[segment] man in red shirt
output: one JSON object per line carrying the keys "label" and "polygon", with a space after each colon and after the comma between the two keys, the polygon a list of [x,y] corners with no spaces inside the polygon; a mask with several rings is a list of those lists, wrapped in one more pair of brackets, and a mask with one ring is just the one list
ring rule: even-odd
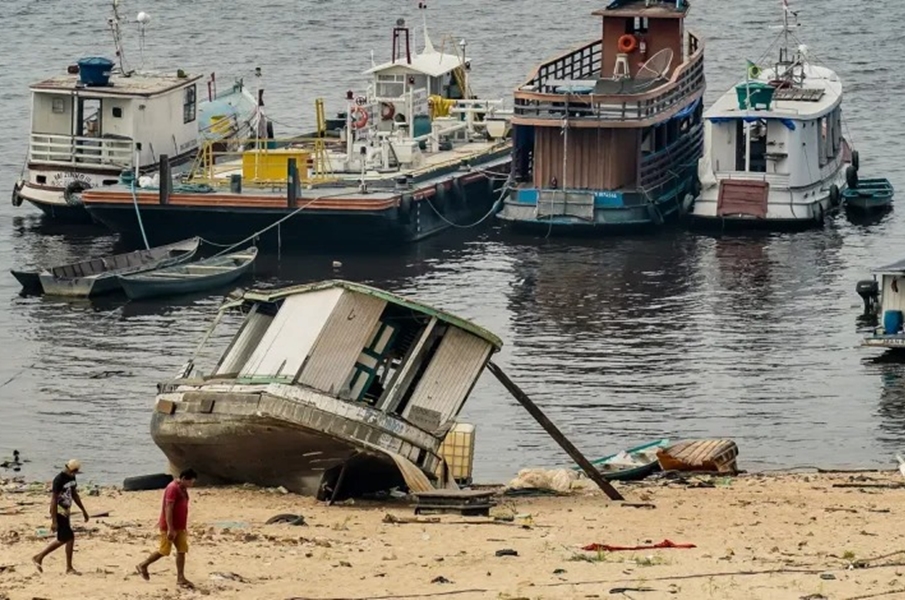
{"label": "man in red shirt", "polygon": [[159,547],[157,551],[151,553],[147,559],[136,567],[137,571],[143,579],[150,580],[148,567],[161,558],[170,554],[172,547],[176,547],[177,584],[182,587],[191,588],[195,586],[184,576],[185,556],[188,550],[188,541],[187,528],[189,499],[188,488],[193,486],[197,478],[197,473],[190,468],[181,472],[178,479],[171,482],[165,490],[162,509],[158,524],[160,532]]}

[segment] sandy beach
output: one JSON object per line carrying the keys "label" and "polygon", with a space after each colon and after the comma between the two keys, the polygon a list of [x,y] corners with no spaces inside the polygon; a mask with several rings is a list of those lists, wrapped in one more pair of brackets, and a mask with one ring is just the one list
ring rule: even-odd
{"label": "sandy beach", "polygon": [[[354,501],[330,507],[310,499],[257,488],[193,489],[187,575],[199,588],[194,591],[177,590],[172,557],[151,566],[151,582],[142,581],[133,569],[155,546],[161,492],[124,492],[110,488],[81,491],[90,514],[111,513],[84,524],[80,515],[72,517],[77,530],[75,565],[82,576],[65,576],[63,549],[46,558],[43,575],[38,573],[29,559],[48,542],[47,494],[38,483],[23,491],[7,483],[0,494],[0,595],[10,600],[110,598],[221,598],[314,599],[439,598],[474,599],[645,598],[808,599],[905,598],[905,482],[898,472],[745,475],[733,478],[696,477],[683,481],[655,481],[618,485],[627,503],[614,503],[598,492],[552,497],[500,497],[489,518],[464,518],[457,515],[415,516],[411,503]],[[581,548],[594,543],[615,546],[652,546],[665,540],[696,547],[590,552]],[[306,525],[265,524],[280,512],[304,515]],[[497,556],[499,550],[513,550],[517,555]]]}

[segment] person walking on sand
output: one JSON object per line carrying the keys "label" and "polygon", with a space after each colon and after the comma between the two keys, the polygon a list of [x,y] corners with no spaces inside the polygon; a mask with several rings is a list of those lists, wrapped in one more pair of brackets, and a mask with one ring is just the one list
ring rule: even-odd
{"label": "person walking on sand", "polygon": [[191,469],[186,469],[180,473],[179,478],[169,483],[164,492],[162,509],[158,524],[160,533],[158,550],[151,553],[145,561],[137,565],[136,569],[140,576],[146,581],[150,579],[148,567],[155,562],[165,556],[169,555],[174,544],[176,548],[177,585],[188,588],[194,588],[193,584],[185,577],[184,571],[186,554],[188,550],[188,536],[187,532],[189,497],[188,488],[193,486],[197,478],[197,473]]}
{"label": "person walking on sand", "polygon": [[52,542],[42,551],[31,559],[39,572],[43,573],[42,563],[45,557],[59,548],[65,545],[66,563],[66,574],[81,574],[73,568],[72,562],[75,536],[70,521],[71,506],[73,502],[81,509],[85,522],[89,521],[89,515],[84,506],[77,491],[76,475],[80,472],[81,464],[77,459],[71,459],[66,464],[64,470],[55,477],[52,484],[52,495],[50,508],[51,524],[51,530],[56,533],[56,540]]}

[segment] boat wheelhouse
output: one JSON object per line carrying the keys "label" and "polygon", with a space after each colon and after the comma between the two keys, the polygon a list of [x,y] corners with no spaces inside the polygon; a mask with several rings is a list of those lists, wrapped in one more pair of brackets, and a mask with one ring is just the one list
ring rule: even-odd
{"label": "boat wheelhouse", "polygon": [[513,134],[513,166],[514,186],[498,216],[511,225],[570,232],[605,232],[660,225],[680,214],[693,196],[696,164],[701,155],[703,131],[701,102],[705,87],[703,43],[684,27],[690,4],[683,0],[618,0],[592,14],[602,18],[602,37],[539,65],[528,80],[514,91]]}
{"label": "boat wheelhouse", "polygon": [[457,316],[375,288],[345,281],[328,281],[281,289],[241,292],[226,301],[211,329],[236,310],[245,317],[226,349],[206,375],[195,370],[196,357],[206,353],[204,343],[177,379],[159,385],[150,434],[176,470],[191,466],[209,481],[279,486],[303,495],[332,496],[340,486],[345,494],[384,490],[401,484],[416,492],[445,486],[440,446],[493,353],[502,347],[498,337]]}
{"label": "boat wheelhouse", "polygon": [[905,350],[905,277],[905,259],[894,263],[882,266],[873,270],[873,279],[857,282],[856,291],[864,302],[864,316],[876,322],[862,340],[861,346]]}
{"label": "boat wheelhouse", "polygon": [[826,216],[839,211],[845,186],[857,188],[858,154],[851,150],[843,135],[842,103],[843,87],[838,75],[827,67],[813,64],[807,48],[794,37],[795,16],[784,1],[782,31],[764,56],[769,56],[778,45],[778,61],[767,69],[749,61],[745,79],[725,93],[705,114],[705,152],[699,166],[700,193],[695,200],[691,216],[696,226],[723,228],[804,228],[823,225]]}
{"label": "boat wheelhouse", "polygon": [[16,207],[27,201],[48,215],[65,220],[87,221],[91,218],[80,202],[79,193],[87,189],[119,184],[122,171],[141,172],[157,170],[160,155],[167,155],[172,166],[189,165],[196,155],[201,141],[245,137],[261,124],[257,120],[259,100],[239,81],[218,93],[214,74],[207,83],[207,98],[203,94],[203,76],[174,69],[170,72],[129,70],[125,63],[119,30],[120,19],[115,1],[110,25],[117,50],[118,62],[101,57],[83,58],[64,73],[31,84],[31,122],[26,171],[13,188],[12,201]]}

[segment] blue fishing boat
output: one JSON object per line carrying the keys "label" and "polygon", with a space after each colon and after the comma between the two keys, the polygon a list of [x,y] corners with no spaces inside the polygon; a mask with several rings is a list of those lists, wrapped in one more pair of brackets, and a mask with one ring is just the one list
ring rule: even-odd
{"label": "blue fishing boat", "polygon": [[846,187],[842,193],[845,209],[867,212],[887,209],[891,206],[894,193],[894,189],[890,181],[884,178],[876,178],[872,179],[855,179],[856,187]]}
{"label": "blue fishing boat", "polygon": [[657,451],[669,445],[669,439],[660,439],[651,442],[591,461],[591,464],[595,466],[607,480],[633,481],[642,479],[659,469]]}
{"label": "blue fishing boat", "polygon": [[601,234],[656,227],[676,218],[689,208],[696,191],[696,166],[703,149],[702,98],[705,88],[703,43],[684,27],[689,5],[685,0],[614,0],[609,6],[592,14],[602,18],[602,36],[579,48],[542,63],[514,93],[512,177],[515,183],[497,217],[513,228],[565,234]]}
{"label": "blue fishing boat", "polygon": [[145,272],[121,276],[119,282],[127,296],[132,300],[166,296],[173,296],[206,291],[235,282],[252,268],[258,251],[254,246],[241,251],[205,259],[196,262],[181,264]]}

